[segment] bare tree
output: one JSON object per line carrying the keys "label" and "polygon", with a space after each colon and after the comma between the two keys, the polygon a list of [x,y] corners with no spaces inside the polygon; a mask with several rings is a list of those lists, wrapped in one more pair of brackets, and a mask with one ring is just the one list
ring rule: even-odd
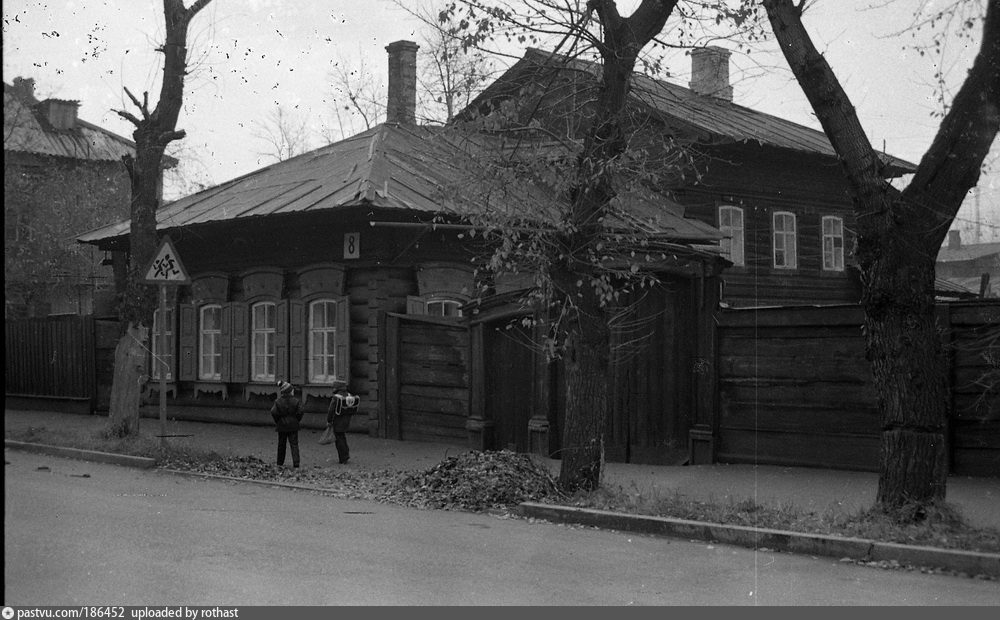
{"label": "bare tree", "polygon": [[877,503],[889,508],[944,500],[946,490],[947,456],[948,385],[935,311],[934,283],[936,254],[968,191],[977,185],[982,164],[1000,128],[1000,2],[988,1],[982,28],[982,45],[966,78],[942,120],[935,139],[922,158],[913,179],[901,192],[883,181],[882,163],[861,125],[848,97],[826,59],[814,46],[802,20],[806,2],[767,0],[763,3],[784,56],[838,154],[851,189],[857,225],[857,255],[862,275],[867,357],[871,361],[882,420],[882,440]]}
{"label": "bare tree", "polygon": [[[643,137],[630,116],[628,102],[635,66],[644,62],[644,50],[655,41],[678,6],[677,0],[643,0],[630,16],[621,15],[614,0],[594,0],[584,3],[531,0],[521,3],[464,0],[450,5],[441,13],[452,34],[462,34],[466,47],[477,47],[491,41],[529,43],[553,36],[558,39],[557,50],[574,56],[586,48],[592,50],[601,69],[598,88],[586,105],[589,113],[576,145],[552,135],[572,157],[556,156],[557,166],[541,173],[509,159],[506,169],[516,177],[540,176],[541,185],[563,187],[569,203],[552,228],[539,235],[502,235],[493,263],[504,263],[509,255],[529,253],[542,257],[534,270],[551,320],[551,348],[562,360],[565,371],[565,416],[559,484],[566,491],[597,489],[603,466],[603,436],[610,397],[613,322],[622,319],[618,302],[630,291],[639,291],[655,280],[646,267],[648,240],[635,235],[609,238],[604,222],[615,215],[615,201],[624,191],[641,189],[641,182],[628,189],[621,184],[622,172],[644,167],[634,139]],[[530,216],[510,222],[508,232],[538,227]],[[583,104],[570,100],[563,102],[572,117]],[[525,129],[543,133],[545,123],[528,121]],[[681,19],[694,18],[681,11]]]}
{"label": "bare tree", "polygon": [[[335,62],[331,74],[331,78],[334,85],[333,99],[334,103],[333,109],[336,116],[341,139],[359,132],[358,124],[362,125],[360,131],[365,131],[381,122],[385,116],[385,98],[380,89],[369,66],[365,62],[363,54],[356,63],[341,61]],[[330,131],[326,130],[326,135],[330,138]]]}
{"label": "bare tree", "polygon": [[255,121],[255,128],[252,134],[266,145],[265,151],[257,152],[262,156],[272,158],[276,161],[282,161],[303,153],[310,150],[310,131],[307,119],[286,110],[284,106],[279,105],[271,110],[264,121]]}
{"label": "bare tree", "polygon": [[466,107],[485,86],[494,72],[494,62],[490,55],[481,50],[467,47],[459,33],[447,28],[447,20],[441,21],[439,10],[435,10],[433,2],[412,3],[401,0],[390,0],[399,8],[420,21],[423,25],[420,50],[418,75],[420,116],[425,123],[450,123],[457,113]]}
{"label": "bare tree", "polygon": [[188,72],[187,41],[189,23],[212,0],[198,0],[186,8],[182,0],[164,0],[165,38],[159,50],[164,56],[161,88],[158,102],[150,109],[148,93],[143,93],[141,100],[127,89],[126,94],[137,110],[138,116],[122,109],[116,112],[136,127],[133,136],[136,146],[136,156],[122,158],[131,180],[131,194],[129,244],[129,258],[126,283],[121,302],[120,315],[125,330],[115,350],[115,368],[109,410],[109,434],[126,435],[137,432],[146,347],[156,301],[156,288],[143,282],[144,270],[153,258],[159,242],[156,230],[156,211],[160,204],[160,181],[164,153],[169,144],[184,137],[185,131],[175,129],[183,101],[185,78]]}

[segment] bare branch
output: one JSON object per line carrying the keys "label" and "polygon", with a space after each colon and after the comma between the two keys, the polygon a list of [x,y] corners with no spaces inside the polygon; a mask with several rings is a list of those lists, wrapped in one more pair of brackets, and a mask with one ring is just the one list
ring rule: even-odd
{"label": "bare branch", "polygon": [[126,86],[124,90],[126,94],[132,102],[139,110],[145,120],[148,120],[150,116],[148,108],[148,92],[144,92],[143,102],[141,102],[131,93]]}
{"label": "bare branch", "polygon": [[141,124],[141,122],[138,118],[131,114],[123,110],[115,110],[116,114],[134,125],[138,128]]}

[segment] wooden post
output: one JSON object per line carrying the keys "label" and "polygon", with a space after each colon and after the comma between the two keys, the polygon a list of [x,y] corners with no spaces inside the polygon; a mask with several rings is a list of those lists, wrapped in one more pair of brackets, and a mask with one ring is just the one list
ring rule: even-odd
{"label": "wooden post", "polygon": [[[159,358],[152,361],[157,364],[163,364],[162,358],[167,350],[166,319],[166,307],[167,293],[166,282],[160,283],[160,337]],[[159,389],[159,409],[160,427],[161,445],[166,448],[166,370],[170,367],[165,367],[161,366],[159,373],[160,374]]]}

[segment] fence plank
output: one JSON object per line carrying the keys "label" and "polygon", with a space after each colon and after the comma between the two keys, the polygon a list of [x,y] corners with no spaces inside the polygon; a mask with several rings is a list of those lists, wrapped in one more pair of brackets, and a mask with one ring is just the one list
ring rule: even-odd
{"label": "fence plank", "polygon": [[[859,306],[819,308],[774,308],[755,310],[729,310],[719,313],[717,366],[719,374],[719,401],[717,413],[719,460],[856,468],[870,468],[878,452],[879,412],[861,328],[863,314]],[[994,339],[997,335],[1000,303],[985,301],[969,304],[940,306],[939,314],[950,365],[949,373],[954,406],[951,412],[953,473],[979,475],[1000,456],[1000,435],[990,425],[1000,418],[1000,395],[986,392],[985,373],[996,370],[994,359],[1000,359]]]}

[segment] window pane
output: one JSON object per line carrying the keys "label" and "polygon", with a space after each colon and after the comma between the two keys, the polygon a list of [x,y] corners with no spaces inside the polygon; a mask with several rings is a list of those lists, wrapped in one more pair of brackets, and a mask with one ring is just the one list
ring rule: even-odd
{"label": "window pane", "polygon": [[844,256],[843,219],[836,217],[824,217],[822,221],[823,223],[823,266],[824,270],[842,271],[844,267]]}
{"label": "window pane", "polygon": [[741,208],[729,206],[721,206],[719,210],[719,228],[724,236],[720,243],[721,255],[737,265],[743,266],[744,262],[743,246],[744,248],[743,212]]}
{"label": "window pane", "polygon": [[217,380],[221,378],[221,351],[220,346],[221,306],[207,306],[202,308],[200,315],[201,319],[199,342],[200,347],[199,368],[199,378],[207,380]]}
{"label": "window pane", "polygon": [[337,312],[337,302],[328,300],[319,300],[309,305],[310,318],[309,316],[310,332],[308,337],[309,347],[309,381],[317,383],[332,383],[335,379],[334,356],[339,335],[336,328]]}
{"label": "window pane", "polygon": [[251,353],[252,359],[251,372],[253,381],[273,381],[275,377],[275,360],[276,304],[269,302],[255,304],[252,308],[253,319]]}
{"label": "window pane", "polygon": [[796,249],[795,218],[794,214],[786,213],[774,213],[773,218],[773,245],[774,267],[779,268],[796,268]]}

